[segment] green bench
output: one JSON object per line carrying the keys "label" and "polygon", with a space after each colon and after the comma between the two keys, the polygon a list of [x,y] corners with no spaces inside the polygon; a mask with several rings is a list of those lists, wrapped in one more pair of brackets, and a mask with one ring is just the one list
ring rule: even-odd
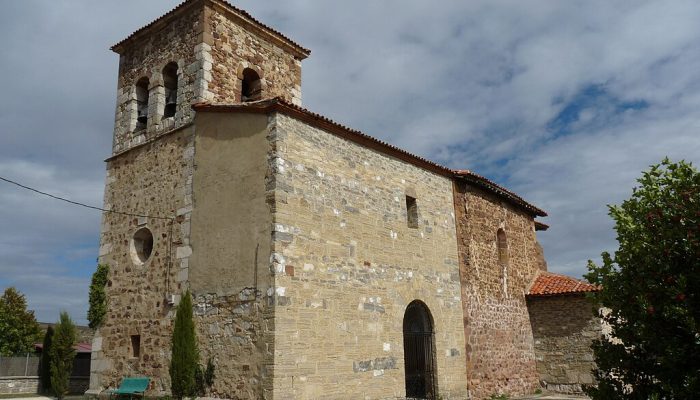
{"label": "green bench", "polygon": [[143,398],[146,391],[148,387],[150,382],[150,378],[146,377],[127,377],[122,380],[120,387],[116,389],[109,392],[110,398],[113,396],[129,395],[129,399],[133,395],[139,395]]}

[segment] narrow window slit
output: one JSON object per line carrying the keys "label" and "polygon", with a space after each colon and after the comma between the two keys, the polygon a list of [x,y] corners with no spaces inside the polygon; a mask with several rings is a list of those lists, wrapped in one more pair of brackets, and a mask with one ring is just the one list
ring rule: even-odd
{"label": "narrow window slit", "polygon": [[132,355],[131,353],[132,358],[139,358],[140,356],[140,335],[131,335],[131,345]]}
{"label": "narrow window slit", "polygon": [[407,222],[408,228],[418,228],[418,210],[417,203],[416,199],[412,197],[407,195],[406,198]]}

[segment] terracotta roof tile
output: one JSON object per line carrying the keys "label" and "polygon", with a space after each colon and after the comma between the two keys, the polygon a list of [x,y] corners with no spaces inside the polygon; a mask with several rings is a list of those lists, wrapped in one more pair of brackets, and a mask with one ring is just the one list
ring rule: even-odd
{"label": "terracotta roof tile", "polygon": [[568,276],[547,272],[540,272],[534,281],[527,295],[529,297],[538,297],[559,295],[570,294],[574,294],[599,291],[600,287]]}
{"label": "terracotta roof tile", "polygon": [[326,117],[285,101],[281,97],[254,102],[226,105],[221,104],[199,103],[192,106],[195,111],[222,112],[267,112],[271,110],[282,112],[336,134],[342,137],[368,147],[453,179],[459,178],[467,180],[493,193],[526,211],[531,215],[546,216],[546,212],[529,203],[519,196],[484,177],[467,170],[453,170],[422,157],[415,155],[395,146],[368,135],[358,130],[352,129],[333,121]]}
{"label": "terracotta roof tile", "polygon": [[[225,0],[206,0],[220,4],[229,10],[241,16],[246,20],[280,39],[297,50],[302,55],[302,59],[306,57],[310,54],[310,50],[303,47],[278,31],[252,17],[249,13],[234,6]],[[121,46],[142,32],[175,14],[189,4],[199,0],[185,0],[174,8],[146,25],[138,29],[124,39],[109,48],[117,53],[120,46]]]}

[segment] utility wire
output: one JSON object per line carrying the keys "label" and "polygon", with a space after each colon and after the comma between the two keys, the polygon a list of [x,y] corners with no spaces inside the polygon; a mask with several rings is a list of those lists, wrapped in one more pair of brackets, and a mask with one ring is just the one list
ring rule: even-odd
{"label": "utility wire", "polygon": [[4,181],[11,184],[18,186],[22,188],[57,200],[69,203],[75,205],[87,208],[101,211],[111,213],[129,216],[150,218],[166,220],[172,220],[175,218],[169,217],[155,216],[132,213],[106,209],[78,202],[44,192],[28,186],[24,185],[12,180],[0,176],[0,180]]}

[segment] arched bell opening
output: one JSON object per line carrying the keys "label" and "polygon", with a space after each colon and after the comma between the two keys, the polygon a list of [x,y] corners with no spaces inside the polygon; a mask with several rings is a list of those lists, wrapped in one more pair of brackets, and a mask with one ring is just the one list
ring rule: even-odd
{"label": "arched bell opening", "polygon": [[241,90],[241,101],[244,102],[256,101],[262,99],[262,83],[260,77],[257,72],[249,68],[243,69],[243,76]]}
{"label": "arched bell opening", "polygon": [[137,118],[136,131],[145,129],[147,126],[149,107],[149,78],[143,77],[135,84],[136,104],[136,114]]}
{"label": "arched bell opening", "polygon": [[435,399],[437,391],[434,330],[433,319],[427,306],[418,299],[409,304],[404,315],[403,326],[406,397],[417,399]]}
{"label": "arched bell opening", "polygon": [[178,73],[178,65],[174,62],[169,62],[164,68],[162,72],[163,78],[163,84],[165,91],[165,103],[163,115],[163,118],[167,118],[174,117],[176,113],[177,103]]}

